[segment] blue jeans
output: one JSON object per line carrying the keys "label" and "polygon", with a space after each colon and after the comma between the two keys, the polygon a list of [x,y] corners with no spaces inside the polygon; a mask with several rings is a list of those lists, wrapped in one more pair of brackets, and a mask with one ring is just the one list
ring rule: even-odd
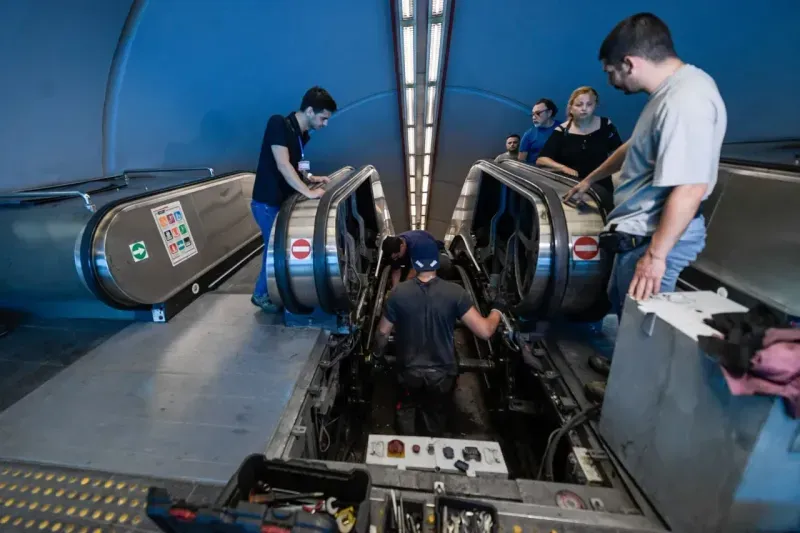
{"label": "blue jeans", "polygon": [[[666,257],[666,271],[661,281],[660,292],[674,292],[678,278],[683,269],[696,259],[698,255],[704,248],[706,235],[704,220],[702,216],[696,218],[691,222],[682,236]],[[647,250],[649,245],[645,244],[627,252],[616,254],[608,288],[608,295],[613,311],[620,319],[629,288],[634,276],[637,262]]]}
{"label": "blue jeans", "polygon": [[264,251],[261,263],[261,268],[259,276],[256,282],[253,297],[260,298],[268,297],[266,270],[266,263],[270,234],[275,220],[279,211],[279,207],[275,207],[255,201],[251,201],[251,210],[254,217],[261,230],[264,241]]}

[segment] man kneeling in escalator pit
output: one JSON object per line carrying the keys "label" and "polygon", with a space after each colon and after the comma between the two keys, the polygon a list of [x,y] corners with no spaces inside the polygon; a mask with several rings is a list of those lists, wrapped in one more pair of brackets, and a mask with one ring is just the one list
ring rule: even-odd
{"label": "man kneeling in escalator pit", "polygon": [[[412,230],[401,233],[396,236],[387,237],[382,244],[382,252],[391,266],[392,270],[390,288],[394,288],[402,281],[413,279],[418,271],[411,265],[411,257],[416,246],[421,243],[434,243],[438,250],[443,250],[444,246],[442,242],[436,240],[434,236],[425,230]],[[440,264],[437,268],[441,271],[449,271],[451,265],[448,257],[443,253],[439,255]]]}
{"label": "man kneeling in escalator pit", "polygon": [[395,330],[395,368],[402,393],[397,415],[398,432],[405,435],[443,436],[446,430],[446,419],[458,372],[454,343],[454,330],[458,318],[479,338],[489,339],[496,331],[506,306],[499,302],[494,304],[488,317],[484,318],[474,305],[469,293],[458,284],[439,278],[436,274],[440,264],[439,248],[433,238],[418,241],[411,249],[410,260],[417,274],[415,278],[401,283],[390,294],[377,333],[373,350],[373,357],[377,366],[385,364],[384,355],[391,331]]}

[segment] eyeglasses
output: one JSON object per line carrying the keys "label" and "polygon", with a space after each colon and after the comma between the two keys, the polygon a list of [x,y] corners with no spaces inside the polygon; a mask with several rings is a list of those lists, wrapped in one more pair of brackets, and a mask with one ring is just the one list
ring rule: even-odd
{"label": "eyeglasses", "polygon": [[540,117],[544,114],[550,111],[548,110],[550,109],[543,109],[545,110],[537,111],[533,111],[531,116],[534,117]]}

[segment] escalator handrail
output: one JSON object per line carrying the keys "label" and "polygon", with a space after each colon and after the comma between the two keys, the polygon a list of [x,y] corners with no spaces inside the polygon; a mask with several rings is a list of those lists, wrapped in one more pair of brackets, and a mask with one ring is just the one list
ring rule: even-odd
{"label": "escalator handrail", "polygon": [[[540,195],[549,211],[553,231],[554,243],[553,241],[555,265],[552,270],[553,275],[547,315],[551,317],[557,315],[561,308],[566,291],[569,274],[569,232],[566,218],[560,196],[550,187],[541,187],[539,183],[533,183],[522,176],[516,175],[490,161],[478,161],[477,165],[486,172],[493,167],[508,173],[519,183],[535,189]],[[547,179],[544,175],[540,177]],[[523,168],[519,170],[528,170]]]}
{"label": "escalator handrail", "polygon": [[[521,170],[540,175],[549,179],[557,181],[571,188],[578,184],[581,180],[546,170],[540,168],[520,161],[509,160],[505,160],[500,163],[501,167],[504,165],[515,170]],[[604,206],[607,205],[602,198],[602,196],[610,193],[595,183],[586,191],[595,202],[600,212],[604,222],[606,221],[609,213]]]}
{"label": "escalator handrail", "polygon": [[315,216],[314,229],[314,237],[312,245],[314,283],[320,308],[327,313],[334,313],[336,304],[329,278],[326,249],[327,245],[327,226],[330,210],[336,200],[336,204],[355,190],[366,180],[378,175],[377,171],[372,165],[366,165],[353,174],[352,167],[348,167],[350,172],[331,182],[324,196],[320,199]]}
{"label": "escalator handrail", "polygon": [[743,168],[750,170],[755,170],[776,171],[787,172],[793,174],[800,174],[800,166],[782,163],[774,163],[725,157],[720,159],[720,164]]}
{"label": "escalator handrail", "polygon": [[162,189],[146,191],[136,195],[123,197],[108,203],[95,212],[87,223],[82,235],[79,250],[81,272],[86,286],[101,302],[113,308],[125,310],[138,309],[142,310],[148,308],[144,306],[128,306],[120,304],[108,295],[102,288],[92,252],[94,239],[100,223],[107,214],[121,205],[156,195],[175,191],[187,187],[192,187],[207,182],[249,172],[239,170],[206,178],[188,183],[182,183]]}

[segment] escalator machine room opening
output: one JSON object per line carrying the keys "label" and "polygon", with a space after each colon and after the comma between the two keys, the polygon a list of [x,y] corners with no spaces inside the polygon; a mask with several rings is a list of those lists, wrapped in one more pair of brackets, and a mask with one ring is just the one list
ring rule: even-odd
{"label": "escalator machine room opening", "polygon": [[[275,250],[291,250],[291,245],[279,235],[282,217],[289,240],[301,237],[293,229],[310,225],[299,204],[280,216],[270,241],[268,264],[270,280],[287,308],[287,324],[308,325],[324,315],[337,317],[326,347],[313,374],[305,377],[268,448],[267,458],[319,461],[337,469],[366,464],[374,487],[397,488],[433,493],[430,474],[455,493],[517,505],[538,504],[552,509],[544,514],[586,510],[623,515],[631,524],[652,524],[652,511],[599,439],[592,424],[600,410],[586,401],[576,384],[565,378],[560,354],[543,340],[548,322],[565,317],[582,319],[596,314],[610,266],[599,255],[585,259],[573,254],[575,240],[596,239],[603,226],[603,216],[592,199],[581,210],[561,204],[560,197],[572,184],[538,172],[527,174],[482,161],[475,164],[467,177],[445,244],[454,267],[442,275],[467,289],[476,307],[486,316],[490,302],[501,290],[512,304],[511,313],[489,341],[479,339],[460,323],[454,331],[459,374],[444,438],[395,434],[395,415],[401,392],[392,373],[393,338],[387,351],[388,369],[376,369],[371,358],[372,340],[387,300],[390,269],[380,258],[380,239],[393,233],[374,169],[366,168],[328,195],[331,204],[317,210],[312,255],[304,263],[295,257],[284,261]],[[359,199],[359,192],[371,202],[374,195],[374,211]],[[326,246],[316,237],[325,235]]]}

